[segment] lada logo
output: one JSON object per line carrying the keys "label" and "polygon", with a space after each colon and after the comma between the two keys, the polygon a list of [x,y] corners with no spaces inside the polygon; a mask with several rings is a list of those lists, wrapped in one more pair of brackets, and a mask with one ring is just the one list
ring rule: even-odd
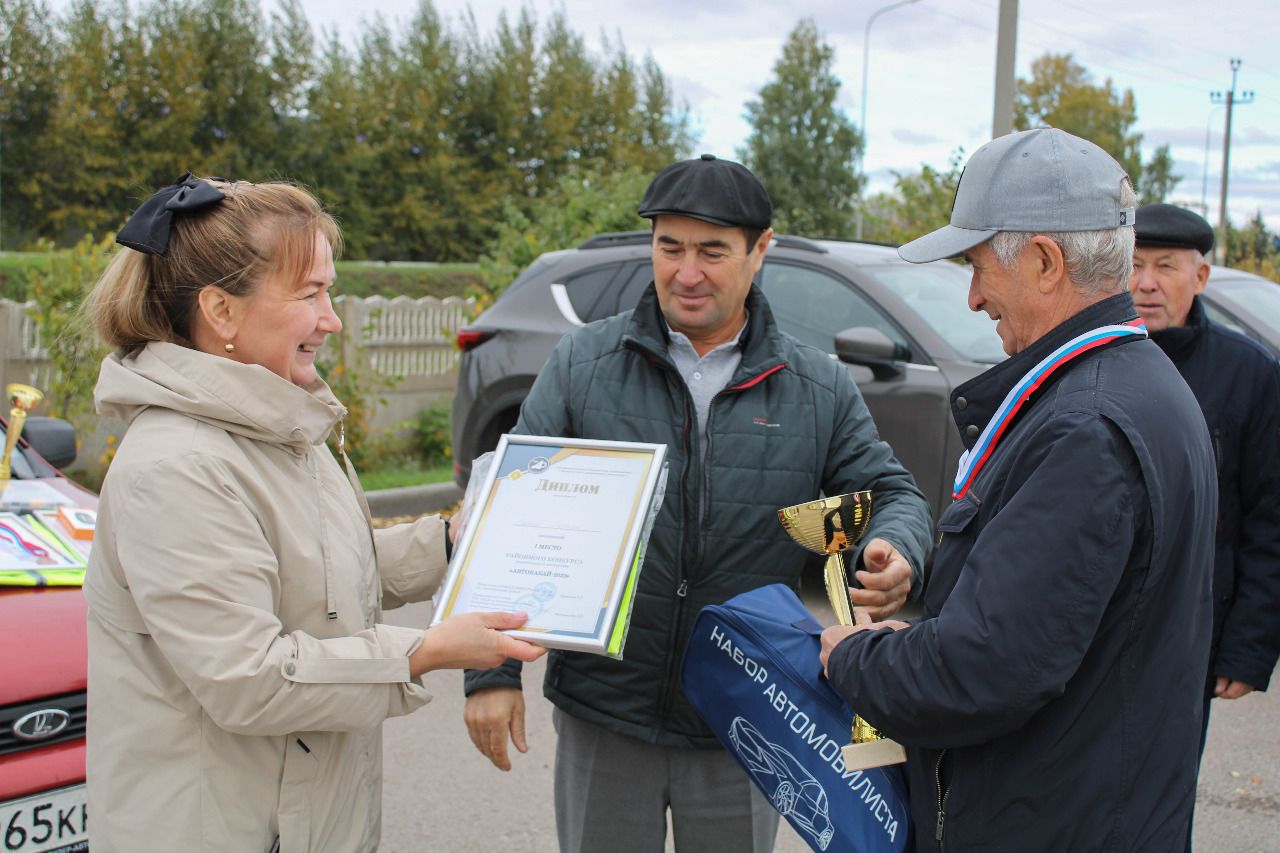
{"label": "lada logo", "polygon": [[43,740],[54,736],[66,729],[71,721],[70,714],[62,709],[52,708],[38,710],[23,716],[14,723],[12,729],[18,739],[29,741]]}

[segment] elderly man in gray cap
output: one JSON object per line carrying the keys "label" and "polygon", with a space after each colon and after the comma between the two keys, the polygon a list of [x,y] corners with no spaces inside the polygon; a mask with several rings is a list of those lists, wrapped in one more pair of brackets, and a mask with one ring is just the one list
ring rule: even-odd
{"label": "elderly man in gray cap", "polygon": [[[652,221],[653,281],[634,310],[586,326],[563,338],[523,403],[517,433],[666,443],[670,465],[666,496],[648,544],[623,660],[553,650],[549,656],[544,692],[556,707],[555,809],[562,851],[663,851],[669,811],[677,851],[768,851],[773,845],[778,817],[681,694],[678,671],[694,620],[703,607],[774,582],[796,587],[808,556],[790,541],[776,519],[776,509],[828,494],[873,489],[877,505],[858,560],[853,602],[881,618],[895,612],[919,578],[931,534],[927,502],[882,440],[848,372],[825,353],[800,344],[777,328],[764,296],[753,283],[771,243],[771,202],[762,184],[744,166],[707,155],[671,165],[650,184],[638,212]],[[519,664],[510,662],[498,670],[468,673],[465,718],[475,746],[501,768],[508,770],[507,739],[525,751]]]}
{"label": "elderly man in gray cap", "polygon": [[1210,266],[1206,258],[1215,243],[1211,226],[1194,212],[1168,204],[1152,204],[1139,208],[1133,271],[1128,287],[1153,340],[1171,359],[1198,399],[1213,439],[1218,475],[1218,510],[1213,568],[1213,630],[1205,698],[1205,724],[1207,728],[1210,698],[1237,699],[1255,690],[1266,690],[1280,654],[1280,441],[1280,366],[1268,350],[1243,335],[1207,319],[1200,296],[1209,280]]}
{"label": "elderly man in gray cap", "polygon": [[903,258],[919,262],[963,254],[973,268],[968,305],[993,317],[1009,359],[953,391],[952,413],[968,449],[959,462],[952,504],[943,514],[922,620],[827,628],[822,655],[831,682],[869,722],[908,747],[911,806],[918,850],[1114,851],[1169,850],[1183,845],[1194,799],[1203,678],[1209,643],[1208,601],[1215,503],[1214,468],[1209,436],[1193,395],[1143,329],[1125,285],[1132,267],[1134,194],[1121,167],[1096,145],[1056,129],[1044,128],[1003,136],[976,150],[960,179],[950,225],[900,248]]}

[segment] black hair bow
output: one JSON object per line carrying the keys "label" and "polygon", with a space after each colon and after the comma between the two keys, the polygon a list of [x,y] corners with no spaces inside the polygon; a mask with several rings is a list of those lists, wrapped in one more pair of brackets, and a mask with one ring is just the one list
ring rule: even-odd
{"label": "black hair bow", "polygon": [[187,172],[174,183],[159,190],[150,198],[138,207],[116,237],[117,243],[144,253],[164,255],[167,249],[174,216],[178,213],[189,213],[207,208],[223,200],[226,195],[211,184]]}

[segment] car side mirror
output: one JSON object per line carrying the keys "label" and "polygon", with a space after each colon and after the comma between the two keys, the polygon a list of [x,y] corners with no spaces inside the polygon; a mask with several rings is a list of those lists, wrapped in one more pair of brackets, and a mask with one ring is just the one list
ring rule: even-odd
{"label": "car side mirror", "polygon": [[855,327],[838,332],[835,337],[835,353],[842,362],[870,368],[876,381],[886,381],[900,377],[904,372],[903,363],[911,356],[908,347],[893,341],[882,331],[869,327]]}
{"label": "car side mirror", "polygon": [[38,454],[54,468],[61,469],[73,463],[77,455],[76,437],[74,429],[70,423],[62,419],[40,416],[29,416],[24,425],[22,437]]}

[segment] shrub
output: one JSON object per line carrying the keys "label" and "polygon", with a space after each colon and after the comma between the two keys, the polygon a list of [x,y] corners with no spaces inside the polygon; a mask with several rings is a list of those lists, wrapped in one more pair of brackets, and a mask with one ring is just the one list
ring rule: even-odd
{"label": "shrub", "polygon": [[51,255],[46,252],[0,252],[0,297],[19,302],[27,301],[30,297],[30,277],[40,272],[47,272]]}
{"label": "shrub", "polygon": [[450,461],[452,457],[450,420],[451,416],[451,398],[441,398],[419,412],[413,424],[413,433],[417,453],[425,465],[431,466]]}
{"label": "shrub", "polygon": [[[377,456],[378,447],[372,425],[372,418],[377,405],[385,403],[384,392],[395,386],[399,378],[383,376],[370,365],[363,345],[348,346],[348,338],[355,330],[345,327],[317,357],[317,368],[337,398],[347,409],[347,414],[341,425],[341,438],[344,442],[343,448],[357,470],[370,465]],[[331,437],[331,446],[337,454],[339,435]]]}
{"label": "shrub", "polygon": [[37,303],[32,317],[39,324],[43,346],[48,352],[53,368],[49,387],[44,389],[48,415],[72,421],[78,432],[92,428],[94,419],[83,417],[92,413],[92,400],[100,363],[106,352],[80,313],[81,303],[106,266],[113,241],[111,237],[95,242],[91,236],[87,236],[69,250],[53,252],[51,245],[43,247],[50,251],[44,264],[30,266],[27,270],[28,297]]}
{"label": "shrub", "polygon": [[469,289],[480,285],[481,277],[478,264],[407,264],[358,261],[342,261],[337,266],[336,291],[343,295],[362,297],[379,295],[389,297],[404,295],[415,299],[424,296],[434,296],[440,298],[465,295]]}

